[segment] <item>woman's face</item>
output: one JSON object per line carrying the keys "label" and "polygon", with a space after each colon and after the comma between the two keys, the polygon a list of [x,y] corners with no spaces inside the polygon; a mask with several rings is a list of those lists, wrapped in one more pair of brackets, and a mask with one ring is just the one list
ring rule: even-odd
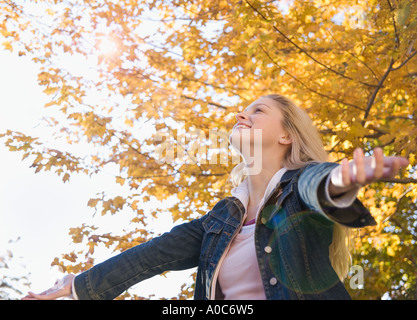
{"label": "woman's face", "polygon": [[290,144],[291,140],[288,134],[283,127],[283,116],[277,102],[270,98],[263,97],[255,101],[244,110],[236,115],[237,122],[234,127],[229,139],[231,143],[236,149],[242,153],[242,148],[249,143],[252,146],[261,145],[263,150],[266,148],[281,148]]}

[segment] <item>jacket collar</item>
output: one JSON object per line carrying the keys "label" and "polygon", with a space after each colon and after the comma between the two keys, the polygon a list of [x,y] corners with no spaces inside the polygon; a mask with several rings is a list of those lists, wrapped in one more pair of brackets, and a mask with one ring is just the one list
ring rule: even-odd
{"label": "jacket collar", "polygon": [[[280,182],[284,182],[283,178],[285,178],[285,182],[289,181],[292,177],[296,170],[287,171],[287,168],[282,168],[275,173],[269,182],[265,191],[263,198],[266,202],[266,200]],[[246,177],[239,185],[231,190],[232,196],[240,200],[246,210],[249,200],[248,179],[247,181]],[[291,172],[293,174],[287,174]]]}

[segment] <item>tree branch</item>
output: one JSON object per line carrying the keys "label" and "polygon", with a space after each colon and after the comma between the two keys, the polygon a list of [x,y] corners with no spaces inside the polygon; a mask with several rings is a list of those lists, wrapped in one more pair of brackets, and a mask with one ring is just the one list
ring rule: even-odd
{"label": "tree branch", "polygon": [[[388,68],[383,76],[380,80],[378,84],[368,102],[364,117],[364,121],[369,116],[369,112],[382,85],[385,80],[390,72],[394,71],[399,69],[412,59],[417,53],[417,51],[415,51],[415,52],[396,68],[392,68],[393,64],[395,63],[393,58],[392,57]],[[394,30],[395,34],[395,49],[398,50],[400,43],[399,36],[395,20],[395,16],[392,14],[393,25]],[[392,13],[393,13],[393,9],[391,4],[389,0],[387,0],[391,13]]]}
{"label": "tree branch", "polygon": [[[298,45],[287,36],[274,25],[272,25],[273,29],[276,31],[289,42],[293,45],[299,50],[315,62],[326,69],[327,70],[338,75],[343,78],[353,81],[358,82],[366,86],[373,87],[377,87],[377,85],[367,83],[357,80],[356,80],[341,73],[335,70],[321,62],[312,56],[305,50]],[[271,22],[264,15],[247,0],[244,1],[263,19],[268,22]]]}
{"label": "tree branch", "polygon": [[416,56],[417,52],[417,50],[410,56],[400,65],[398,67],[392,68],[392,71],[395,71],[399,69],[405,65],[407,63],[415,56]]}
{"label": "tree branch", "polygon": [[191,100],[196,101],[201,101],[208,104],[216,107],[221,108],[226,110],[228,108],[220,104],[214,102],[210,102],[202,100],[203,99],[194,98],[189,96],[183,95],[180,96],[180,97]]}
{"label": "tree branch", "polygon": [[400,45],[400,43],[398,31],[396,24],[395,17],[393,13],[393,9],[391,4],[390,1],[391,0],[387,0],[388,5],[392,14],[393,25],[395,36],[395,49],[398,49]]}
{"label": "tree branch", "polygon": [[342,50],[350,55],[357,61],[365,66],[373,75],[375,80],[378,81],[378,77],[376,74],[368,64],[360,59],[354,54],[341,45],[340,43],[333,35],[329,30],[328,32],[332,38],[336,43]]}
{"label": "tree branch", "polygon": [[380,89],[382,88],[383,83],[386,79],[388,75],[393,69],[392,70],[392,66],[394,63],[394,59],[393,61],[392,57],[389,65],[388,68],[383,76],[380,80],[372,95],[368,101],[363,121],[365,121],[369,115],[370,110]]}
{"label": "tree branch", "polygon": [[385,179],[379,180],[382,182],[391,183],[408,184],[410,183],[417,184],[417,179],[411,178],[394,178],[390,179]]}
{"label": "tree branch", "polygon": [[306,84],[290,73],[276,62],[264,48],[260,45],[259,46],[265,54],[276,66],[282,70],[292,78],[299,83],[308,90],[318,95],[323,97],[351,107],[364,111],[364,109],[360,108],[360,107],[350,103],[348,103],[338,99],[319,92],[307,86]]}

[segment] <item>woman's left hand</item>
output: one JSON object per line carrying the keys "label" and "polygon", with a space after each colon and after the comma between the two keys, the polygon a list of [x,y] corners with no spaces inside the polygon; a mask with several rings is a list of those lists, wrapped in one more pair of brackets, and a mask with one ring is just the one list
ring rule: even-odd
{"label": "woman's left hand", "polygon": [[358,148],[354,151],[354,159],[351,161],[345,158],[338,167],[333,170],[329,187],[330,196],[336,196],[353,188],[362,186],[385,179],[391,179],[395,177],[401,168],[407,166],[409,163],[408,159],[396,156],[384,157],[383,151],[380,147],[375,149],[372,157],[365,157],[362,149]]}
{"label": "woman's left hand", "polygon": [[47,290],[43,292],[38,294],[30,292],[24,297],[20,300],[55,300],[63,297],[72,296],[72,282],[75,276],[72,274],[68,274],[61,279],[56,281],[55,285]]}

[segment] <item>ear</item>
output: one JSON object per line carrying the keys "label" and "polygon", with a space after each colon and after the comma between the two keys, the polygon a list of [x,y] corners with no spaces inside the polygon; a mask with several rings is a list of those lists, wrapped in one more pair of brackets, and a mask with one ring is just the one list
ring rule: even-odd
{"label": "ear", "polygon": [[279,139],[278,141],[279,143],[284,145],[288,145],[292,143],[292,139],[290,135],[288,134],[283,134]]}

